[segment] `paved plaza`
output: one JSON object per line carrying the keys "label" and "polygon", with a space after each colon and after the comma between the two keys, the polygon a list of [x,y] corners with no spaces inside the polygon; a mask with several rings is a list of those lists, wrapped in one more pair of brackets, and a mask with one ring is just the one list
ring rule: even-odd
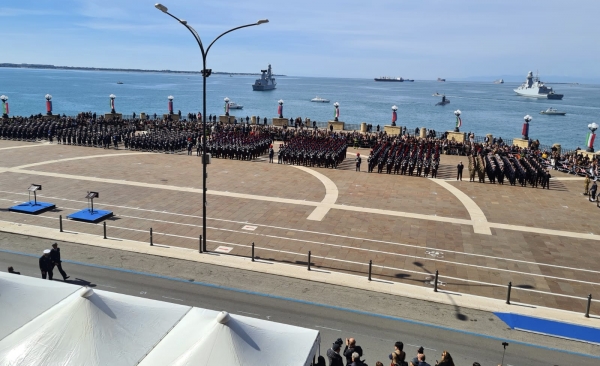
{"label": "paved plaza", "polygon": [[[306,265],[309,250],[313,267],[367,276],[369,259],[373,264],[373,278],[382,281],[397,281],[420,286],[432,287],[434,272],[439,271],[439,286],[447,291],[505,299],[509,280],[513,284],[512,301],[584,313],[587,294],[600,297],[599,264],[600,229],[596,224],[600,209],[582,197],[583,179],[555,172],[549,189],[493,184],[470,183],[467,170],[461,182],[455,181],[455,165],[465,157],[442,156],[438,179],[370,173],[354,171],[353,158],[358,151],[366,158],[368,151],[349,148],[348,158],[339,169],[310,168],[268,163],[266,157],[251,161],[213,159],[208,168],[208,212],[207,229],[208,249],[226,251],[234,255],[249,256],[254,242],[256,256],[262,259]],[[181,154],[164,154],[0,140],[0,220],[59,229],[58,219],[86,207],[86,191],[98,191],[101,197],[95,201],[95,208],[113,210],[116,215],[106,222],[109,237],[149,243],[149,228],[153,229],[154,244],[198,249],[199,236],[202,232],[201,171],[200,157]],[[7,207],[28,200],[27,189],[32,182],[44,186],[37,199],[56,204],[57,209],[35,216],[8,212]],[[89,224],[63,220],[64,230],[102,236],[102,224]],[[600,304],[593,302],[591,314],[600,314]]]}

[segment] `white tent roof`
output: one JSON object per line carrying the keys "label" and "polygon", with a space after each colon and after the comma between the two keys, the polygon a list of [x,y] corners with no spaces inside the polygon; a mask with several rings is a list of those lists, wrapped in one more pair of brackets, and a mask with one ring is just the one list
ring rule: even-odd
{"label": "white tent roof", "polygon": [[115,365],[195,365],[218,366],[285,364],[304,366],[310,364],[320,342],[319,331],[257,319],[130,296],[51,281],[4,273],[0,273],[0,366],[69,365],[78,366]]}
{"label": "white tent roof", "polygon": [[2,339],[14,331],[32,320],[76,291],[79,287],[55,281],[40,281],[30,277],[4,273],[0,278],[0,339]]}
{"label": "white tent roof", "polygon": [[275,365],[310,365],[320,342],[320,337],[318,331],[263,320],[204,309],[193,308],[139,365],[141,366],[217,366],[226,365],[230,366],[243,365],[252,366]]}

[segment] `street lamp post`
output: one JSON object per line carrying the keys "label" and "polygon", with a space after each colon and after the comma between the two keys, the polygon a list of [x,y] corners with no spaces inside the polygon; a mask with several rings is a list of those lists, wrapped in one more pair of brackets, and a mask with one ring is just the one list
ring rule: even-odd
{"label": "street lamp post", "polygon": [[524,122],[522,130],[523,139],[525,140],[529,140],[529,123],[532,119],[533,118],[529,115],[527,115],[523,117],[525,122]]}
{"label": "street lamp post", "polygon": [[334,105],[335,109],[334,114],[334,121],[337,122],[338,122],[339,118],[339,105],[341,105],[337,102],[335,102]]}
{"label": "street lamp post", "polygon": [[594,152],[594,148],[593,146],[596,134],[595,133],[599,126],[595,123],[587,124],[590,131],[587,136],[586,143],[587,148],[586,151],[589,152],[593,153]]}
{"label": "street lamp post", "polygon": [[110,101],[111,114],[116,114],[115,105],[115,100],[116,96],[113,94],[111,94],[109,95]]}
{"label": "street lamp post", "polygon": [[460,130],[459,130],[462,125],[462,121],[460,117],[461,113],[462,113],[460,110],[456,110],[454,113],[456,117],[456,123],[455,127],[454,132],[460,132]]}
{"label": "street lamp post", "polygon": [[52,115],[52,95],[48,94],[45,95],[46,103],[47,115],[50,116]]}
{"label": "street lamp post", "polygon": [[8,101],[8,97],[6,95],[2,95],[1,94],[0,99],[2,102],[2,118],[8,118],[9,108],[7,101]]}
{"label": "street lamp post", "polygon": [[171,95],[169,95],[168,98],[168,111],[169,115],[172,115],[173,113],[173,103],[174,97]]}
{"label": "street lamp post", "polygon": [[395,105],[393,105],[392,108],[393,113],[392,114],[392,122],[391,126],[396,126],[397,117],[397,113],[398,107]]}
{"label": "street lamp post", "polygon": [[229,116],[230,107],[229,105],[230,99],[227,97],[225,97],[224,100],[225,104],[224,106],[225,116]]}
{"label": "street lamp post", "polygon": [[187,28],[194,37],[201,51],[203,66],[201,72],[203,79],[203,90],[202,141],[202,163],[203,171],[202,175],[203,207],[203,229],[202,241],[203,251],[206,252],[206,207],[207,203],[206,198],[206,183],[207,175],[206,170],[207,166],[206,145],[206,78],[210,76],[213,70],[206,68],[206,61],[208,52],[214,43],[223,36],[238,29],[264,24],[269,22],[268,19],[259,20],[255,23],[247,24],[233,28],[222,33],[213,40],[206,49],[205,49],[198,33],[184,20],[180,19],[168,12],[168,7],[156,2],[155,7],[159,10],[171,17]]}
{"label": "street lamp post", "polygon": [[283,106],[284,102],[281,98],[278,102],[279,105],[278,110],[279,118],[283,118]]}

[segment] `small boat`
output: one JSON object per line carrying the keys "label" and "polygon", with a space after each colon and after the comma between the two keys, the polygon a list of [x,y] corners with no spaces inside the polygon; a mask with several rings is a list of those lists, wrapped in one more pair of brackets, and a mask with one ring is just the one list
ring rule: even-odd
{"label": "small boat", "polygon": [[378,81],[379,82],[383,81],[384,82],[402,82],[407,81],[401,77],[397,77],[381,76],[383,77],[374,78],[374,81]]}
{"label": "small boat", "polygon": [[439,82],[445,82],[446,80],[447,79],[441,78],[438,77],[437,80]]}
{"label": "small boat", "polygon": [[122,81],[118,81],[117,84],[123,84],[123,82]]}
{"label": "small boat", "polygon": [[504,82],[504,80],[502,79],[497,79],[499,80],[495,80],[494,83],[495,84],[503,84]]}
{"label": "small boat", "polygon": [[229,109],[243,109],[243,105],[239,105],[234,102],[229,102]]}
{"label": "small boat", "polygon": [[414,82],[414,79],[404,79],[405,82]]}
{"label": "small boat", "polygon": [[435,97],[442,96],[442,94],[440,94],[437,92],[432,95],[433,96]]}
{"label": "small boat", "polygon": [[322,98],[318,96],[314,97],[316,98],[311,99],[311,102],[324,103],[329,103],[330,101],[330,100]]}
{"label": "small boat", "polygon": [[563,116],[566,115],[566,112],[561,112],[557,110],[554,108],[551,107],[544,111],[541,111],[540,114],[547,115],[559,115]]}

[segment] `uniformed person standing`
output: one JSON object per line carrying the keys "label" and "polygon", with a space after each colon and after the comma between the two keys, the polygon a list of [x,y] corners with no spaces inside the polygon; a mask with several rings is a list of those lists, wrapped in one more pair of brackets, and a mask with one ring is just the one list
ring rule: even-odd
{"label": "uniformed person standing", "polygon": [[457,166],[457,179],[455,180],[459,181],[458,180],[462,181],[462,174],[464,166],[461,160]]}
{"label": "uniformed person standing", "polygon": [[357,153],[355,161],[356,163],[356,168],[355,170],[359,172],[360,172],[360,168],[362,160],[360,156],[360,153]]}
{"label": "uniformed person standing", "polygon": [[50,257],[50,255],[51,250],[47,249],[43,251],[43,255],[39,258],[39,267],[42,275],[42,279],[46,279],[48,277],[49,281],[53,279],[53,274],[52,270],[53,268],[52,261]]}
{"label": "uniformed person standing", "polygon": [[273,163],[274,154],[274,150],[272,145],[270,145],[269,150],[269,163]]}
{"label": "uniformed person standing", "polygon": [[63,280],[67,280],[70,276],[69,277],[63,269],[62,269],[60,253],[60,249],[57,244],[58,243],[54,243],[50,252],[50,258],[52,262],[52,268],[53,269],[55,265],[58,269],[63,278]]}

